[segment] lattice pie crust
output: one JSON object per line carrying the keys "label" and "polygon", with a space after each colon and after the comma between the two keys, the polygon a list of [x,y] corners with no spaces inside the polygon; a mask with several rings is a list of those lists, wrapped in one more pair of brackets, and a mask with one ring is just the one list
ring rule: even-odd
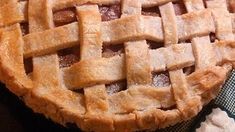
{"label": "lattice pie crust", "polygon": [[[36,112],[41,113],[53,120],[65,126],[70,123],[74,123],[84,131],[131,131],[163,128],[189,119],[197,115],[204,105],[213,99],[218,94],[220,87],[226,79],[235,63],[235,48],[234,35],[235,27],[234,0],[212,0],[208,1],[196,0],[30,0],[26,1],[8,0],[0,0],[0,79],[12,92],[21,97],[26,104]],[[61,65],[59,51],[68,48],[79,51],[77,62]],[[111,55],[104,52],[105,47],[123,45],[123,50],[117,51]],[[159,82],[151,75],[168,71],[169,78],[168,82],[165,75],[157,76],[170,85]],[[26,59],[32,59],[32,71],[26,72]],[[144,12],[145,8],[159,9],[159,12],[152,13]],[[117,88],[123,80],[127,82],[121,90]],[[115,15],[116,7],[120,7],[120,16]],[[74,8],[58,14],[54,12],[69,8]],[[151,48],[150,41],[154,44],[158,48]],[[28,30],[21,27],[28,24]],[[188,68],[192,72],[184,72]],[[112,93],[107,91],[111,89]]]}

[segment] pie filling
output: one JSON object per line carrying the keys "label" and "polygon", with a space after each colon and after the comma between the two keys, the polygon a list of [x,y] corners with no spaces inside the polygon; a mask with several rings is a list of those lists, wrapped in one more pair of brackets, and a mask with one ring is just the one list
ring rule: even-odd
{"label": "pie filling", "polygon": [[142,8],[142,10],[141,14],[147,16],[155,16],[160,17],[160,11],[158,7],[150,7],[148,8]]}
{"label": "pie filling", "polygon": [[60,26],[68,24],[76,21],[77,20],[76,17],[76,9],[74,8],[69,8],[65,9],[59,10],[53,13],[53,18],[55,26]]}
{"label": "pie filling", "polygon": [[29,30],[28,23],[21,23],[20,25],[22,33],[23,36],[29,33]]}
{"label": "pie filling", "polygon": [[216,37],[215,33],[210,33],[209,38],[210,36],[210,41],[213,42],[215,42],[216,38]]}
{"label": "pie filling", "polygon": [[147,44],[148,44],[150,49],[157,49],[163,47],[164,47],[164,43],[160,42],[158,42],[147,40]]}
{"label": "pie filling", "polygon": [[106,84],[105,87],[106,85],[106,89],[107,93],[111,95],[112,94],[119,92],[123,90],[126,90],[127,88],[127,84],[126,80],[121,80],[123,81],[119,81],[111,84]]}
{"label": "pie filling", "polygon": [[169,73],[167,72],[162,72],[160,73],[154,73],[152,74],[152,78],[153,86],[158,87],[165,87],[170,86],[170,84]]}
{"label": "pie filling", "polygon": [[[74,8],[67,8],[65,9],[59,10],[53,13],[53,17],[55,26],[60,26],[64,25],[77,21],[76,14],[76,9]],[[99,10],[101,14],[102,21],[108,21],[120,18],[121,12],[120,6],[118,3],[117,5],[105,6],[99,6]]]}
{"label": "pie filling", "polygon": [[121,9],[120,4],[115,4],[117,5],[105,6],[99,6],[99,10],[101,14],[102,21],[108,21],[120,18],[121,14]]}
{"label": "pie filling", "polygon": [[234,13],[235,11],[235,0],[230,0],[229,3],[230,1],[229,5],[231,6],[229,8],[231,13]]}
{"label": "pie filling", "polygon": [[175,14],[178,15],[186,14],[187,12],[185,5],[184,6],[183,1],[179,1],[175,3],[173,1],[174,11],[175,9]]}
{"label": "pie filling", "polygon": [[118,45],[113,45],[103,46],[102,53],[102,57],[107,58],[114,57],[112,56],[121,55],[123,52],[124,54],[124,45],[122,44],[116,44]]}
{"label": "pie filling", "polygon": [[191,67],[187,67],[183,68],[183,73],[187,75],[188,75],[194,72],[195,70],[195,66],[189,66]]}
{"label": "pie filling", "polygon": [[24,59],[24,67],[26,74],[28,74],[32,72],[33,70],[32,58],[26,58],[28,59]]}
{"label": "pie filling", "polygon": [[58,51],[59,60],[60,68],[72,66],[71,65],[79,61],[80,57],[80,51],[79,53],[80,49],[78,45],[77,47],[74,47],[65,49]]}

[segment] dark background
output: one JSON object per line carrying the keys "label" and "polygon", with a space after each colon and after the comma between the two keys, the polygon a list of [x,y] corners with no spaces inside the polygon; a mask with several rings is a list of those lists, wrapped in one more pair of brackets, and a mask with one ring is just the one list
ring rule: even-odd
{"label": "dark background", "polygon": [[48,131],[52,132],[56,131],[57,132],[65,132],[76,131],[72,128],[68,129],[63,127],[63,126],[53,123],[51,120],[47,119],[43,116],[42,115],[33,113],[33,111],[25,106],[23,102],[16,96],[9,91],[4,85],[0,83],[0,132],[44,132]]}

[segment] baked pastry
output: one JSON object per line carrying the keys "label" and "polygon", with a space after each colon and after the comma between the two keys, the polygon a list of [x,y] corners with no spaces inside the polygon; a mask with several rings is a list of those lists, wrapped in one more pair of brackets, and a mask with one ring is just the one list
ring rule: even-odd
{"label": "baked pastry", "polygon": [[196,132],[210,132],[214,131],[227,132],[233,132],[235,129],[235,124],[234,119],[229,117],[226,112],[221,110],[222,109],[216,108],[217,109],[213,109],[211,114],[206,117],[206,121],[202,122],[200,128],[198,128],[197,127]]}
{"label": "baked pastry", "polygon": [[235,44],[234,39],[235,19],[232,1],[218,0],[203,1],[199,0],[186,0],[182,1],[172,0],[30,0],[26,1],[8,0],[0,0],[0,17],[0,58],[1,80],[10,90],[21,98],[31,108],[36,112],[41,113],[64,126],[73,123],[85,131],[132,131],[163,128],[189,119],[197,115],[201,108],[216,96],[235,63]]}

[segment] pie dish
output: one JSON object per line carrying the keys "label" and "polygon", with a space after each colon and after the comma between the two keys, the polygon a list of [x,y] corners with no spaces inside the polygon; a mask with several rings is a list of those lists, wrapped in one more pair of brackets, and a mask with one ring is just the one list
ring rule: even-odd
{"label": "pie dish", "polygon": [[199,0],[78,0],[30,0],[26,1],[8,0],[0,0],[0,80],[6,84],[7,88],[22,99],[28,107],[65,126],[74,124],[85,131],[133,131],[163,128],[190,119],[198,114],[203,106],[215,98],[235,64],[235,49],[234,34],[235,28],[234,1],[218,0],[203,1]]}

